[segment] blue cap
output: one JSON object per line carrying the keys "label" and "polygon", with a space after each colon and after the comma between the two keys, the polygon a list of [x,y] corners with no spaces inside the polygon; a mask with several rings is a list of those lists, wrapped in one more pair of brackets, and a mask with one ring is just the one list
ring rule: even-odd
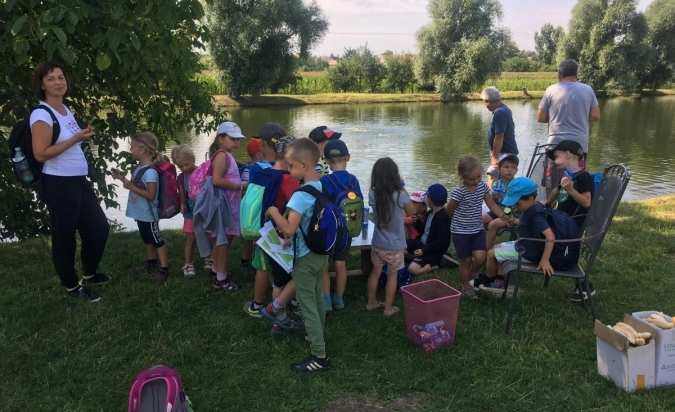
{"label": "blue cap", "polygon": [[527,195],[537,192],[537,186],[535,182],[531,179],[526,177],[519,177],[512,180],[509,184],[506,190],[506,194],[502,202],[503,205],[510,207],[516,204],[521,197]]}
{"label": "blue cap", "polygon": [[427,193],[427,198],[431,199],[434,204],[439,205],[444,205],[447,201],[448,194],[447,190],[443,185],[439,184],[433,184],[428,188]]}

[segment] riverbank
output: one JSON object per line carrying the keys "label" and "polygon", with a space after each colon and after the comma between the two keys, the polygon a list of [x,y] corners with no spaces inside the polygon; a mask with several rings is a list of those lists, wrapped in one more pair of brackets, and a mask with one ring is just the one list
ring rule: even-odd
{"label": "riverbank", "polygon": [[[333,370],[309,376],[291,373],[289,364],[307,355],[309,346],[296,335],[271,336],[269,322],[247,316],[241,307],[252,295],[252,278],[237,273],[241,243],[234,241],[229,267],[243,288],[237,293],[214,292],[198,258],[199,275],[192,280],[181,277],[184,235],[180,230],[164,230],[174,276],[164,283],[152,284],[131,270],[146,258],[138,232],[111,233],[101,269],[114,277],[112,282],[96,289],[104,298],[97,306],[65,300],[49,258],[49,238],[38,238],[14,244],[0,244],[0,257],[5,267],[0,305],[0,346],[7,355],[0,358],[3,411],[92,411],[107,405],[113,410],[123,410],[134,375],[141,370],[160,363],[178,369],[195,410],[361,411],[486,410],[494,411],[537,410],[607,410],[618,411],[675,410],[675,387],[655,389],[629,396],[597,373],[595,337],[589,308],[567,300],[573,282],[555,277],[546,290],[537,276],[525,280],[510,335],[503,334],[504,319],[509,303],[482,294],[477,301],[460,300],[455,346],[428,356],[412,347],[406,339],[403,313],[386,320],[380,312],[365,311],[365,277],[350,277],[345,295],[346,310],[327,316],[325,336]],[[675,254],[675,195],[621,204],[592,270],[599,321],[614,324],[626,313],[656,309],[675,315],[675,276],[671,275]],[[435,271],[434,276],[456,288],[460,282],[457,268]],[[347,265],[358,267],[358,253],[353,253]],[[403,308],[399,293],[394,303]],[[572,396],[562,388],[576,388]]]}
{"label": "riverbank", "polygon": [[[320,93],[304,95],[277,95],[243,96],[239,100],[225,95],[214,95],[215,106],[219,108],[234,107],[295,106],[325,104],[364,104],[418,102],[441,102],[440,94],[434,93],[400,94],[372,93]],[[507,91],[501,93],[503,100],[514,100],[541,99],[545,91]],[[675,89],[664,89],[655,91],[644,91],[642,95],[622,96],[613,96],[613,97],[636,98],[675,95]],[[480,100],[480,93],[470,93],[462,100]]]}

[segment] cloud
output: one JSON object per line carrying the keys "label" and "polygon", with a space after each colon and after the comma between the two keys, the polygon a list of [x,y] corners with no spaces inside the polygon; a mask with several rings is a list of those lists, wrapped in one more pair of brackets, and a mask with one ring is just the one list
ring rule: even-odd
{"label": "cloud", "polygon": [[319,5],[326,15],[330,16],[336,14],[344,15],[355,14],[373,14],[373,16],[394,13],[421,13],[426,14],[429,0],[318,0],[315,2]]}

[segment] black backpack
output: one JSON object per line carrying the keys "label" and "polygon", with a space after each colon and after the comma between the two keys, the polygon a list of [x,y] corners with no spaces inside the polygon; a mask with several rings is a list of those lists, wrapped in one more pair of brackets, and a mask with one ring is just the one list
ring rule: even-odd
{"label": "black backpack", "polygon": [[[30,166],[33,176],[33,180],[29,182],[25,182],[20,175],[16,167],[14,169],[17,180],[23,188],[33,187],[40,179],[44,165],[36,159],[33,152],[32,143],[32,135],[30,123],[30,114],[27,117],[17,123],[13,128],[10,134],[8,141],[10,153],[10,160],[14,158],[16,153],[16,148],[20,148],[26,157]],[[51,145],[55,144],[60,134],[60,126],[55,115],[49,107],[41,104],[31,110],[42,109],[46,110],[50,115],[53,121],[52,132],[52,140]]]}
{"label": "black backpack", "polygon": [[[567,240],[579,238],[579,229],[574,220],[570,216],[563,212],[556,209],[547,208],[546,211],[548,223],[554,233],[557,240]],[[554,269],[559,270],[568,270],[574,267],[578,262],[580,254],[580,241],[565,243],[554,243],[554,247],[549,261]]]}

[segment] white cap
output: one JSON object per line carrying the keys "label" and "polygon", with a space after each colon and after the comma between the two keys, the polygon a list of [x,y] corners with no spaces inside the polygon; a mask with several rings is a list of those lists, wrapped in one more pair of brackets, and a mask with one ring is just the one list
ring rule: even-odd
{"label": "white cap", "polygon": [[227,134],[229,136],[233,138],[245,138],[241,131],[241,129],[236,123],[232,122],[224,122],[218,127],[217,131],[216,136],[223,134]]}

